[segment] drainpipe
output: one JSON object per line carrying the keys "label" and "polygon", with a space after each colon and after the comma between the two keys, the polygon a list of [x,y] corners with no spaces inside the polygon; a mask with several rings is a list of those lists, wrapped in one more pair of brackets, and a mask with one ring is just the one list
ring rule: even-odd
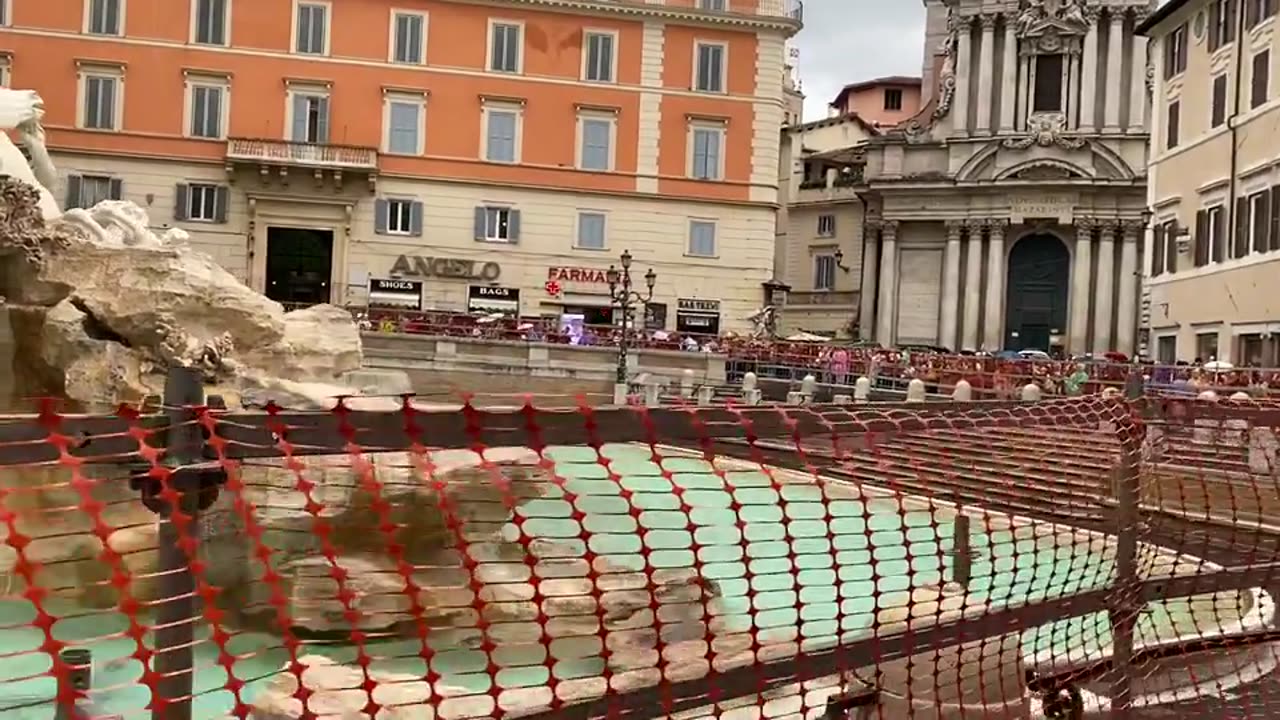
{"label": "drainpipe", "polygon": [[[859,267],[862,274],[867,259],[866,255],[867,243],[867,216],[869,205],[863,193],[859,192],[856,194],[862,206],[860,263]],[[866,289],[862,284],[860,275],[859,282],[859,321],[862,315],[861,311],[862,303],[866,302]],[[879,293],[878,290],[871,299],[872,305],[871,318],[875,318],[877,309],[875,305],[878,299]],[[859,325],[858,341],[867,341],[868,328],[863,328]],[[865,183],[865,163],[863,169]]]}
{"label": "drainpipe", "polygon": [[1235,60],[1235,80],[1232,112],[1227,121],[1231,143],[1229,165],[1229,181],[1228,198],[1226,211],[1227,221],[1226,232],[1234,248],[1236,241],[1234,234],[1237,228],[1236,212],[1238,191],[1238,148],[1239,132],[1237,120],[1241,113],[1243,70],[1243,63],[1246,45],[1245,26],[1246,2],[1235,2],[1237,13],[1237,28]]}

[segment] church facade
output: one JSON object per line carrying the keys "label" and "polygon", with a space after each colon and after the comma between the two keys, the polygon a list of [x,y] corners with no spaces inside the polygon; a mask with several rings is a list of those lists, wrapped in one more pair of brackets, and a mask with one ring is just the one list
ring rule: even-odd
{"label": "church facade", "polygon": [[1148,135],[1148,56],[1146,39],[1133,32],[1155,6],[1154,0],[926,0],[928,27],[923,83],[931,97],[916,117],[869,140],[861,195],[867,202],[860,282],[859,336],[887,345],[936,345],[961,350],[1043,349],[1073,353],[1135,352],[1143,248],[1148,220],[1145,185]]}

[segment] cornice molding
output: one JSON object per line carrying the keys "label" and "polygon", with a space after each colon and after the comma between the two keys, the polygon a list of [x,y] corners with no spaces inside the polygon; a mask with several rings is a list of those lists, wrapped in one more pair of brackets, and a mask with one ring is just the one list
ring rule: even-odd
{"label": "cornice molding", "polygon": [[780,31],[792,36],[802,28],[802,22],[785,16],[751,15],[729,12],[703,11],[690,7],[677,7],[658,4],[648,4],[640,0],[500,0],[454,0],[465,4],[490,6],[497,5],[529,6],[613,15],[640,17],[652,17],[705,24],[709,26],[728,26]]}

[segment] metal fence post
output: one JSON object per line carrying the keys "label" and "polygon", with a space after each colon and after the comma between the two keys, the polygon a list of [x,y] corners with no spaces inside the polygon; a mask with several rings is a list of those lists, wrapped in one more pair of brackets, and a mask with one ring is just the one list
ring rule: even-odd
{"label": "metal fence post", "polygon": [[[169,521],[170,509],[161,497],[159,503],[158,555],[161,575],[159,581],[161,600],[156,607],[154,668],[161,676],[157,689],[160,698],[153,699],[152,720],[192,720],[194,617],[196,612],[195,585],[187,554],[180,543],[179,530]],[[168,422],[166,465],[174,469],[201,461],[202,432],[190,407],[204,404],[202,377],[193,368],[171,368],[166,379],[164,402]],[[193,538],[197,533],[200,487],[199,471],[178,471],[171,476],[174,490],[180,493],[180,509],[191,519],[184,530]]]}
{"label": "metal fence post", "polygon": [[1111,718],[1121,720],[1129,717],[1132,700],[1132,664],[1136,626],[1143,607],[1138,591],[1141,582],[1138,566],[1138,548],[1141,525],[1140,509],[1141,455],[1144,426],[1131,420],[1116,422],[1120,438],[1120,464],[1117,470],[1116,544],[1115,576],[1108,613],[1112,635]]}

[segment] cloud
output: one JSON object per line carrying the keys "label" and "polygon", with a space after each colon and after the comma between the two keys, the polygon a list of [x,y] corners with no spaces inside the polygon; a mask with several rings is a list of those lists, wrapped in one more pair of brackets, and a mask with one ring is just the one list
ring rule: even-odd
{"label": "cloud", "polygon": [[825,118],[827,105],[845,84],[890,75],[918,76],[923,65],[925,12],[921,0],[806,0],[804,8],[804,27],[792,42],[800,50],[799,73],[806,97],[805,120]]}

